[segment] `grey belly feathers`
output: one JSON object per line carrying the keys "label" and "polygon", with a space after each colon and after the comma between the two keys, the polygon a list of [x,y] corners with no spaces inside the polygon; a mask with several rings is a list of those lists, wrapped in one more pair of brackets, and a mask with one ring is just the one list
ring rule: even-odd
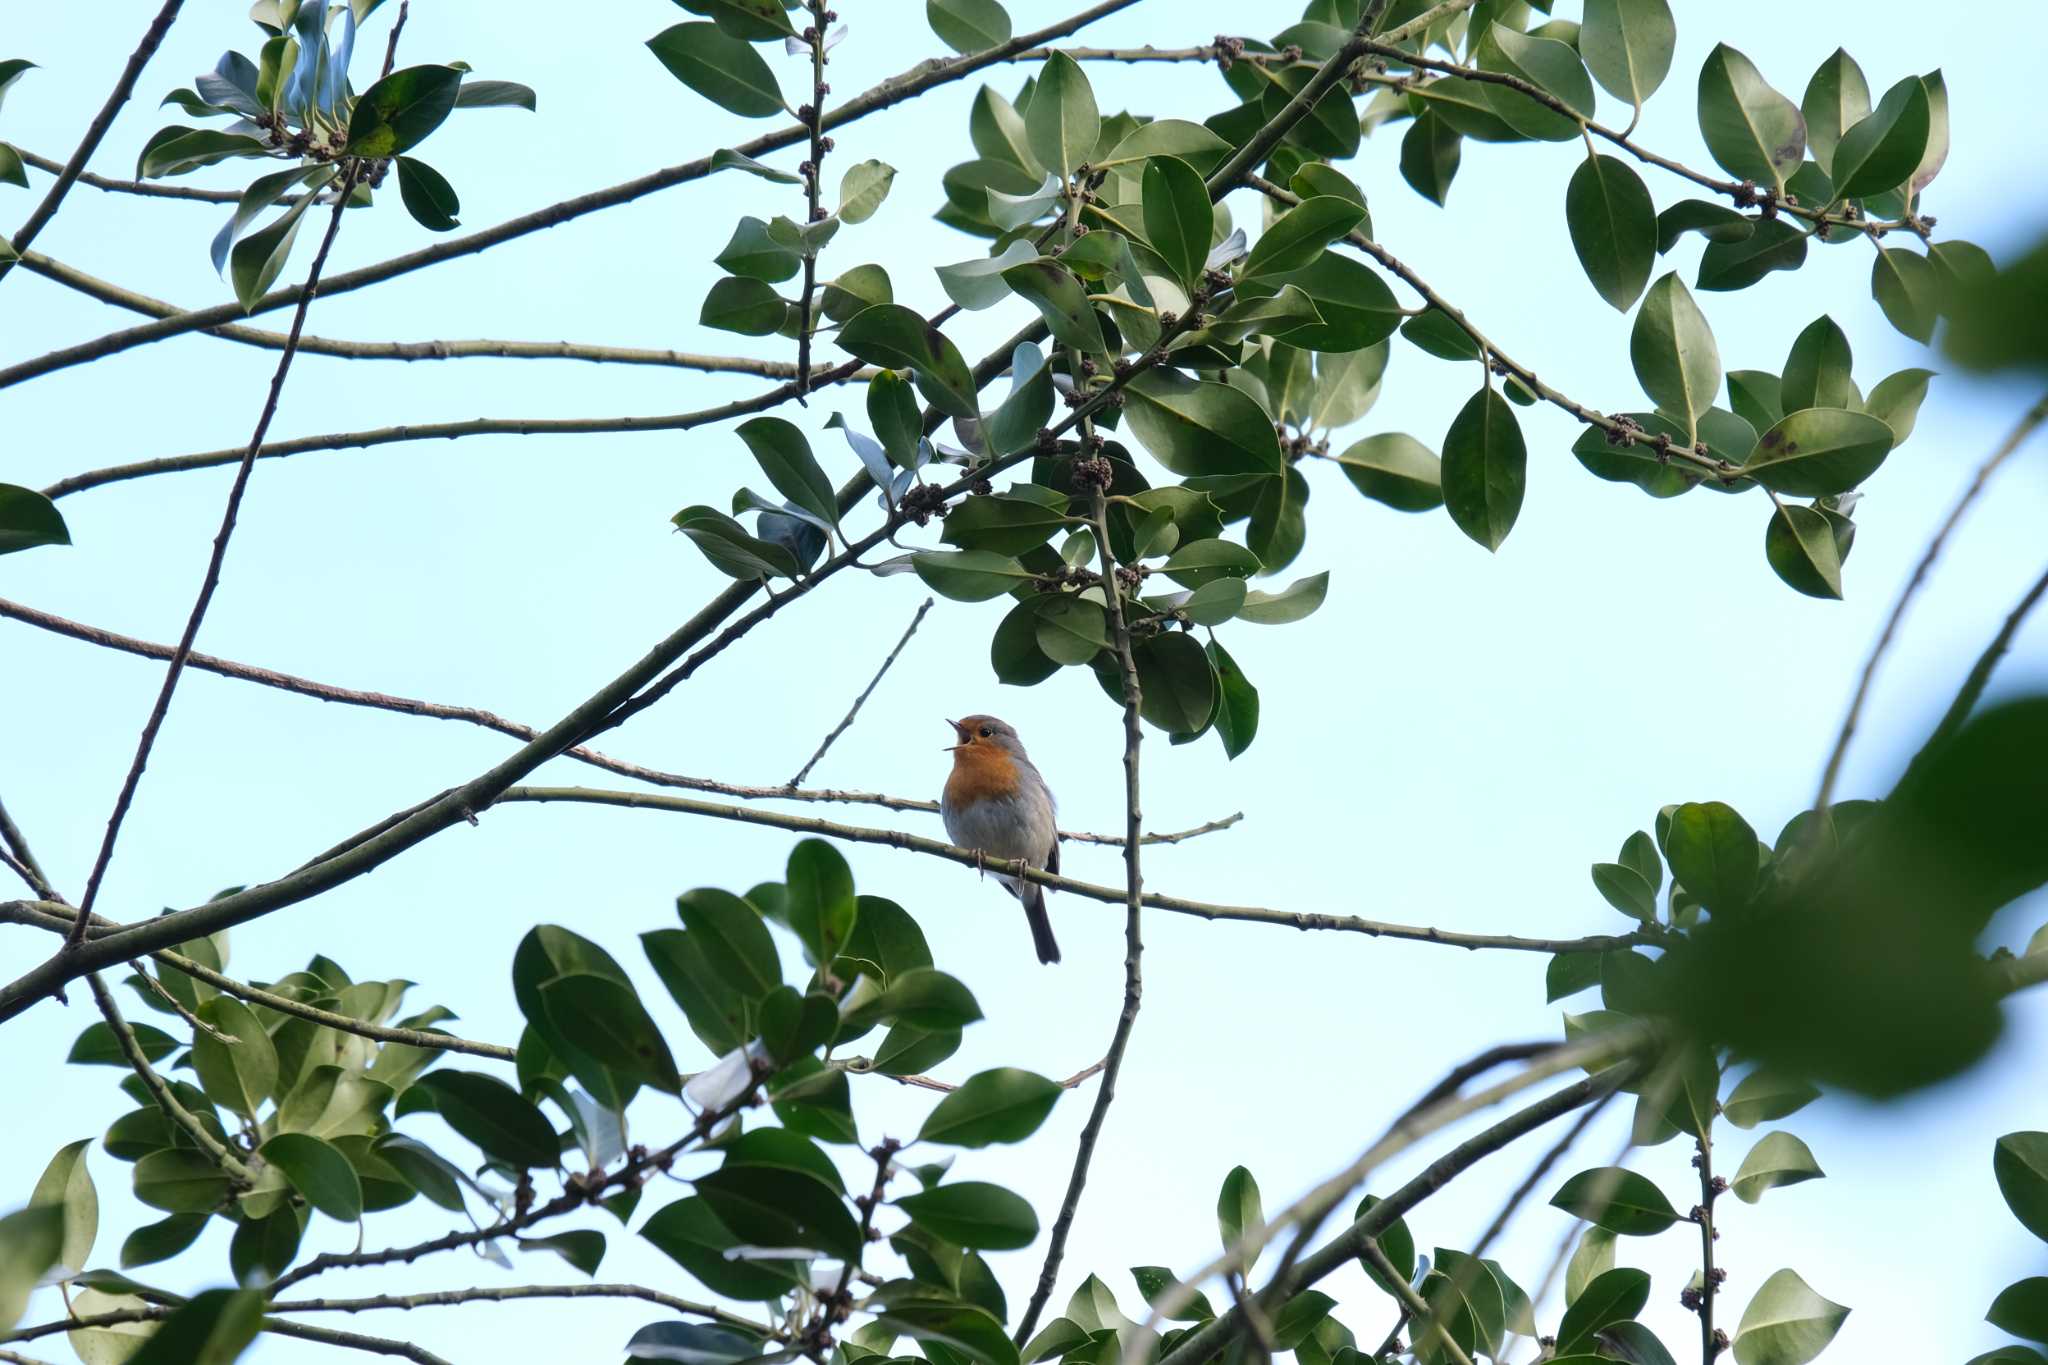
{"label": "grey belly feathers", "polygon": [[[1056,839],[1051,800],[1028,801],[1021,790],[1016,795],[979,801],[963,810],[942,801],[942,817],[950,839],[960,847],[979,849],[992,857],[1025,861],[1035,867],[1045,867]],[[1016,878],[998,875],[998,879],[1021,899],[1025,897]]]}

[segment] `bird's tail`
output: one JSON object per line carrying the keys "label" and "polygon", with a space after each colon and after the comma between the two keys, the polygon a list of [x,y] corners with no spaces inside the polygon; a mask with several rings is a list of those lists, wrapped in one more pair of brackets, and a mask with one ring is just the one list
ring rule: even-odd
{"label": "bird's tail", "polygon": [[1039,961],[1043,964],[1051,964],[1060,962],[1060,953],[1046,910],[1044,888],[1035,883],[1026,883],[1021,888],[1020,895],[1030,927]]}

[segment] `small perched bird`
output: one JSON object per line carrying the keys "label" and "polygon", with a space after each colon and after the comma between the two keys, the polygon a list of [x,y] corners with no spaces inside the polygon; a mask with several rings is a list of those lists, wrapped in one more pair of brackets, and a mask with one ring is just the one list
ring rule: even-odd
{"label": "small perched bird", "polygon": [[[950,723],[959,742],[945,748],[954,755],[954,765],[941,794],[941,813],[948,835],[956,845],[990,856],[1018,861],[1056,874],[1060,868],[1053,793],[1025,751],[1013,727],[988,715],[972,715]],[[1039,884],[999,874],[999,879],[1024,905],[1040,963],[1056,963],[1061,959],[1045,907],[1045,888]]]}

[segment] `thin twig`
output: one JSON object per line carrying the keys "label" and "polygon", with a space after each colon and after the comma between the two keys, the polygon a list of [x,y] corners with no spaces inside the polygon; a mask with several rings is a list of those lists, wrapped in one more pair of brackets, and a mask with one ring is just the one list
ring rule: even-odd
{"label": "thin twig", "polygon": [[[295,311],[287,343],[269,385],[265,401],[229,495],[202,584],[139,741],[91,871],[67,947],[75,948],[81,943],[126,816],[218,583],[255,459],[274,416],[308,310],[317,293],[321,272],[334,242],[358,174],[354,162],[344,175],[327,229],[312,262]],[[167,13],[175,13],[176,4],[168,4]]]}
{"label": "thin twig", "polygon": [[[260,1330],[273,1334],[410,1360],[417,1365],[450,1365],[446,1360],[412,1343],[314,1326],[266,1316]],[[15,1330],[0,1340],[28,1340],[57,1333],[143,1322],[157,1322],[169,1318],[180,1306],[171,1304],[146,1304],[81,1316],[74,1316]],[[25,1359],[0,1352],[0,1359]]]}
{"label": "thin twig", "polygon": [[1420,1318],[1425,1328],[1435,1334],[1437,1351],[1456,1365],[1472,1365],[1472,1360],[1454,1340],[1425,1300],[1407,1282],[1380,1246],[1376,1238],[1368,1237],[1362,1240],[1361,1253],[1364,1260],[1378,1272],[1383,1283],[1391,1287],[1408,1316]]}
{"label": "thin twig", "polygon": [[[144,67],[158,48],[181,7],[183,0],[166,0],[125,65],[112,91],[92,120],[81,141],[29,218],[11,239],[15,253],[24,252],[52,218],[102,140],[122,106],[127,102]],[[7,274],[10,265],[0,262],[0,280]]]}
{"label": "thin twig", "polygon": [[[806,203],[806,229],[826,216],[821,204],[821,175],[827,144],[823,133],[824,99],[829,88],[824,80],[827,61],[827,0],[806,0],[810,21],[804,36],[810,53],[812,72],[812,99],[797,112],[806,126],[809,156],[799,167]],[[797,369],[798,403],[802,405],[809,387],[816,281],[816,249],[806,239],[801,252],[802,279],[798,316],[798,352]]]}
{"label": "thin twig", "polygon": [[1920,590],[1949,538],[1986,486],[1991,476],[2048,418],[2048,395],[2041,397],[2023,415],[2006,437],[1981,465],[1932,538],[1900,592],[1865,663],[1824,770],[1813,808],[1819,810],[1829,806],[1847,751],[1878,668],[1912,600]]}
{"label": "thin twig", "polygon": [[[216,204],[238,203],[243,193],[237,190],[212,190],[186,186],[106,177],[89,171],[82,171],[76,178],[77,182],[103,191],[150,197],[188,200]],[[53,175],[63,173],[64,163],[17,146],[15,150],[25,164]],[[282,204],[294,203],[300,196],[294,195],[276,201]],[[20,263],[23,267],[33,268],[25,252]]]}
{"label": "thin twig", "polygon": [[107,986],[97,972],[86,975],[88,986],[103,1017],[128,1063],[167,1118],[190,1137],[194,1143],[233,1182],[246,1183],[249,1173],[238,1157],[204,1128],[197,1118],[180,1102],[153,1068]]}
{"label": "thin twig", "polygon": [[[410,715],[468,723],[524,741],[533,741],[540,731],[490,711],[332,685],[195,651],[187,667],[324,701]],[[869,805],[900,811],[939,813],[938,801],[859,790],[796,788],[736,784],[648,768],[582,746],[565,751],[562,756],[623,776],[661,786],[747,799]],[[143,640],[61,617],[0,598],[0,615],[65,637],[145,658],[168,660],[174,652],[171,646]],[[1231,828],[1244,819],[1242,811],[1183,830],[1143,835],[1144,844],[1171,845]],[[1065,842],[1121,847],[1124,835],[1064,830],[1058,836]]]}
{"label": "thin twig", "polygon": [[409,0],[401,0],[396,19],[388,37],[386,51],[383,61],[382,76],[390,76],[394,68],[396,54],[401,34],[409,17]]}
{"label": "thin twig", "polygon": [[1979,701],[1998,663],[2009,649],[2012,641],[2025,619],[2048,592],[2048,571],[2044,571],[2018,603],[1977,660],[1961,688],[1919,752],[1923,755],[1933,750],[1959,730]]}
{"label": "thin twig", "polygon": [[24,835],[4,806],[4,802],[0,802],[0,844],[11,852],[24,879],[39,896],[53,900],[60,899],[33,854]]}
{"label": "thin twig", "polygon": [[[529,341],[485,338],[412,341],[358,341],[302,334],[299,351],[354,360],[435,361],[463,359],[560,359],[605,364],[669,367],[712,373],[748,374],[771,379],[793,379],[798,371],[792,362],[670,350],[552,341]],[[22,254],[21,267],[92,298],[151,317],[173,317],[187,311],[179,305],[116,285],[38,251]],[[286,342],[285,333],[234,324],[205,329],[204,334],[262,349],[280,350]],[[854,382],[864,382],[878,371],[865,365],[853,373]],[[296,198],[288,196],[277,202],[287,206]]]}
{"label": "thin twig", "polygon": [[[712,157],[706,156],[550,205],[493,226],[335,276],[323,286],[328,297],[374,285],[426,267],[465,256],[715,173]],[[1067,36],[1093,21],[1134,5],[1139,0],[1100,0],[1094,5],[1055,24],[970,55],[925,61],[853,98],[826,115],[822,125],[827,132],[1008,59],[1011,53]],[[195,330],[203,330],[294,304],[300,289],[296,285],[269,292],[245,310],[237,301],[209,307],[99,337],[0,369],[0,389],[43,374]],[[796,123],[740,143],[730,150],[756,158],[805,139],[809,129]]]}
{"label": "thin twig", "polygon": [[1105,1058],[1101,1084],[1079,1138],[1067,1188],[1052,1229],[1037,1284],[1013,1337],[1020,1346],[1029,1340],[1054,1287],[1066,1245],[1078,1212],[1093,1156],[1115,1094],[1115,1085],[1142,1002],[1142,819],[1140,797],[1141,689],[1124,603],[1125,588],[1117,574],[1107,522],[1106,486],[1111,476],[1106,458],[1094,457],[1100,476],[1093,482],[1092,519],[1098,542],[1101,579],[1113,647],[1120,670],[1124,716],[1123,760],[1126,819],[1124,906],[1126,911],[1124,985],[1121,1008]]}
{"label": "thin twig", "polygon": [[1696,1213],[1701,1245],[1701,1279],[1697,1312],[1699,1317],[1702,1365],[1713,1365],[1725,1342],[1718,1341],[1714,1321],[1714,1307],[1720,1279],[1714,1263],[1714,1242],[1718,1235],[1713,1216],[1714,1203],[1718,1194],[1712,1164],[1712,1147],[1710,1133],[1704,1127],[1696,1140],[1696,1160],[1701,1197]]}
{"label": "thin twig", "polygon": [[389,1294],[355,1298],[322,1298],[275,1302],[268,1307],[271,1313],[345,1312],[350,1314],[378,1310],[407,1310],[481,1302],[502,1302],[534,1299],[627,1298],[642,1300],[682,1313],[703,1317],[753,1334],[772,1338],[778,1335],[774,1328],[714,1306],[691,1301],[642,1285],[623,1283],[576,1284],[485,1287],[402,1295]]}
{"label": "thin twig", "polygon": [[811,757],[786,785],[790,789],[798,788],[840,735],[853,723],[861,708],[901,653],[934,603],[935,598],[927,597],[915,613],[909,625],[869,683],[856,698],[848,712],[825,737]]}

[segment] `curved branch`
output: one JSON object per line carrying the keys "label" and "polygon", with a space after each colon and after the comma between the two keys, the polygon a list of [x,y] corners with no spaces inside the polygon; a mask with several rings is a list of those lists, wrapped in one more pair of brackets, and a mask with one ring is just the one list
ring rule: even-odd
{"label": "curved branch", "polygon": [[101,977],[92,972],[85,978],[95,1001],[127,1062],[164,1115],[190,1138],[198,1148],[234,1183],[247,1184],[247,1169],[237,1156],[205,1130],[194,1115],[181,1103],[154,1069]]}
{"label": "curved branch", "polygon": [[754,1335],[779,1339],[780,1334],[773,1328],[714,1306],[695,1302],[644,1286],[625,1283],[570,1284],[485,1287],[404,1295],[381,1295],[357,1298],[311,1299],[271,1303],[271,1313],[339,1312],[354,1313],[377,1310],[405,1310],[480,1302],[502,1302],[532,1299],[627,1298],[643,1300],[679,1312],[703,1317]]}
{"label": "curved branch", "polygon": [[[472,724],[524,741],[534,740],[540,731],[485,710],[335,686],[194,651],[187,664],[192,668],[328,702]],[[747,799],[872,805],[890,810],[938,813],[938,801],[866,791],[735,784],[652,769],[611,757],[586,747],[575,747],[561,755],[619,775],[661,786]],[[80,623],[0,598],[0,615],[62,636],[146,658],[169,660],[171,647]],[[1183,830],[1143,835],[1145,844],[1176,844],[1233,827],[1244,819],[1242,811]],[[1058,835],[1067,842],[1121,847],[1124,835],[1062,830]],[[0,810],[0,835],[5,833],[4,810]],[[47,899],[56,899],[44,888],[36,888]]]}
{"label": "curved branch", "polygon": [[[713,373],[738,373],[778,379],[795,378],[796,366],[786,362],[665,350],[562,342],[474,339],[375,342],[301,336],[300,351],[349,359],[393,360],[410,362],[473,358],[530,359],[563,359],[602,363],[670,367]],[[36,251],[22,254],[21,267],[105,303],[158,318],[178,316],[188,311],[177,305],[123,288]],[[230,324],[204,330],[205,334],[263,349],[282,349],[287,339],[283,333]],[[852,376],[857,383],[872,377],[875,371],[869,366]]]}
{"label": "curved branch", "polygon": [[[266,1317],[260,1326],[263,1332],[410,1360],[417,1365],[450,1365],[442,1358],[412,1343]],[[165,1320],[181,1305],[147,1304],[140,1307],[115,1309],[83,1316],[73,1316],[0,1335],[0,1341],[20,1341],[87,1328],[105,1327]]]}
{"label": "curved branch", "polygon": [[[142,196],[198,201],[216,204],[234,204],[239,202],[242,192],[233,190],[214,190],[162,183],[111,178],[88,172],[81,172],[76,178],[77,182],[105,191]],[[51,174],[60,174],[64,168],[62,163],[17,146],[15,150],[25,164]],[[295,202],[301,196],[293,195],[279,199],[278,203],[288,205]],[[31,266],[25,254],[21,265]]]}
{"label": "curved branch", "polygon": [[[331,277],[322,287],[329,297],[374,285],[446,261],[481,252],[497,245],[711,175],[716,168],[708,155],[556,203],[488,228]],[[821,126],[827,132],[1004,60],[1012,53],[1066,36],[1095,20],[1135,4],[1139,0],[1100,0],[1091,7],[1047,27],[971,55],[925,61],[861,94],[826,115]],[[0,369],[0,389],[63,368],[192,331],[203,330],[295,304],[300,289],[290,286],[265,295],[246,310],[233,302],[200,309],[103,336]],[[810,129],[797,123],[740,143],[733,150],[755,158],[806,139]]]}
{"label": "curved branch", "polygon": [[[102,140],[122,106],[127,102],[144,67],[155,53],[182,6],[182,0],[166,0],[127,61],[111,92],[92,120],[72,156],[57,173],[56,180],[11,241],[14,252],[24,252],[52,218]],[[0,263],[0,281],[9,271],[9,263]]]}
{"label": "curved branch", "polygon": [[[2043,396],[2024,413],[2004,440],[1978,468],[1970,482],[1928,544],[1896,600],[1865,663],[1833,747],[1825,766],[1813,808],[1827,808],[1864,704],[1878,668],[1913,598],[1923,585],[1951,535],[1982,492],[1991,476],[2048,418],[2048,395]],[[2024,601],[2020,611],[2008,621],[2008,629],[1993,643],[1997,653],[1980,660],[1981,679],[1973,669],[1974,693],[1967,682],[1957,700],[1936,730],[1937,737],[1951,731],[1973,705],[1996,660],[2031,603]]]}

